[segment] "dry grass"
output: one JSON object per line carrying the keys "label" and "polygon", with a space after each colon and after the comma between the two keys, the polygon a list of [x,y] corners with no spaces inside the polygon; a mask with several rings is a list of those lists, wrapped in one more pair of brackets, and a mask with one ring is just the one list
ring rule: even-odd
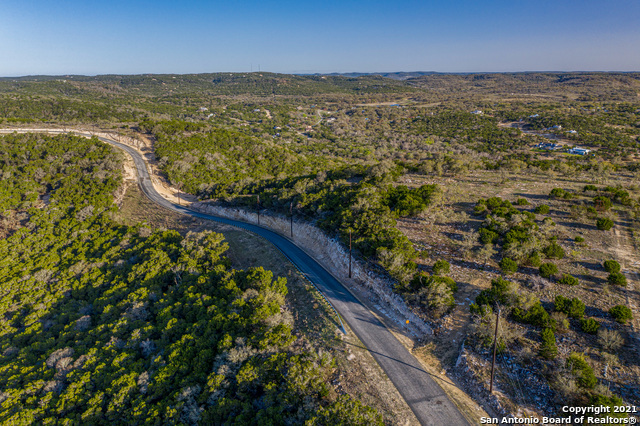
{"label": "dry grass", "polygon": [[[427,346],[428,352],[442,363],[443,368],[451,368],[460,353],[462,341],[472,332],[472,319],[469,313],[469,305],[481,290],[489,287],[491,279],[500,275],[497,263],[501,256],[496,255],[484,265],[471,248],[470,238],[481,225],[482,218],[473,215],[473,208],[477,199],[498,196],[513,202],[518,198],[525,198],[532,204],[524,208],[531,211],[536,205],[547,204],[552,209],[548,215],[538,215],[538,219],[549,216],[556,224],[552,231],[567,254],[564,259],[551,261],[558,265],[560,273],[569,273],[580,279],[580,285],[571,287],[554,282],[535,292],[549,312],[553,309],[554,296],[578,297],[587,305],[586,315],[597,319],[608,329],[617,330],[624,338],[627,344],[618,351],[619,365],[608,369],[607,381],[613,390],[628,401],[637,403],[640,399],[640,368],[637,333],[630,325],[618,325],[607,312],[611,307],[618,304],[630,305],[636,318],[640,317],[638,309],[640,298],[638,275],[633,271],[634,265],[640,264],[640,254],[634,246],[633,227],[637,227],[637,221],[632,220],[627,207],[617,205],[607,214],[617,223],[613,231],[605,232],[596,229],[595,220],[584,215],[572,215],[571,205],[591,205],[592,194],[582,194],[583,185],[594,183],[601,187],[623,185],[637,201],[640,192],[632,186],[635,182],[633,176],[590,176],[568,177],[549,174],[489,172],[481,171],[457,178],[408,175],[403,183],[412,186],[435,183],[440,184],[445,192],[442,205],[436,207],[419,218],[399,220],[399,227],[421,252],[420,267],[430,271],[435,260],[446,259],[452,264],[450,276],[459,283],[459,292],[455,295],[457,305],[451,314],[436,322],[436,336]],[[599,379],[604,380],[603,374],[606,361],[596,337],[582,332],[577,321],[571,320],[570,332],[557,335],[559,353],[565,356],[573,351],[586,351]],[[608,259],[616,259],[622,264],[629,282],[627,289],[607,284],[602,262]],[[519,282],[525,287],[530,279],[538,275],[535,268],[522,268],[510,278]],[[519,339],[519,350],[535,354],[539,344],[538,338],[526,338]],[[561,188],[576,193],[577,197],[571,200],[553,199],[547,197],[553,188]],[[507,390],[512,388],[505,382],[503,397],[517,407],[521,397]],[[575,243],[575,236],[582,236],[586,243]],[[538,336],[536,332],[524,335]]]}

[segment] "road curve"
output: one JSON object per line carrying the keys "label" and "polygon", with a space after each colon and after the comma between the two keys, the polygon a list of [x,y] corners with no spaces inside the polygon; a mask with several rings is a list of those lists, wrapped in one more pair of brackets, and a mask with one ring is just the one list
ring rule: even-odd
{"label": "road curve", "polygon": [[[248,230],[268,240],[276,247],[312,282],[318,287],[369,351],[396,387],[422,425],[453,426],[469,425],[469,423],[439,385],[434,381],[417,360],[392,334],[380,321],[377,317],[362,304],[339,282],[317,262],[291,241],[272,231],[255,225],[193,211],[170,202],[162,197],[154,188],[145,163],[139,152],[129,146],[104,137],[97,137],[102,141],[112,145],[128,153],[134,161],[137,170],[139,183],[142,191],[150,200],[167,209],[183,214],[227,224]],[[92,136],[80,133],[84,136]]]}

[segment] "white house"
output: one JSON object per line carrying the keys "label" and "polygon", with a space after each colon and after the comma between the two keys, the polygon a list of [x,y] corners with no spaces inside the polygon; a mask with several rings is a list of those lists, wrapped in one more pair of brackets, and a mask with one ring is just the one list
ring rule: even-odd
{"label": "white house", "polygon": [[591,150],[583,148],[579,148],[577,147],[568,150],[568,153],[578,155],[586,155],[590,153],[591,151]]}

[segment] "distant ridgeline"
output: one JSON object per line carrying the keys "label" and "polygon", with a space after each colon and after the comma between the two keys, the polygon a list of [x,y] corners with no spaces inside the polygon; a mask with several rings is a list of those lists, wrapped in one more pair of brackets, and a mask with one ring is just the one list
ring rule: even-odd
{"label": "distant ridgeline", "polygon": [[142,225],[128,228],[112,221],[113,193],[121,183],[119,154],[99,141],[70,136],[10,135],[0,138],[0,390],[0,424],[8,424],[190,424],[381,424],[381,418],[375,411],[346,396],[338,397],[326,384],[335,367],[330,355],[295,351],[292,329],[280,313],[287,290],[286,281],[259,267],[241,271],[231,269],[223,254],[227,247],[219,233],[189,233],[185,238],[174,231],[153,231]]}

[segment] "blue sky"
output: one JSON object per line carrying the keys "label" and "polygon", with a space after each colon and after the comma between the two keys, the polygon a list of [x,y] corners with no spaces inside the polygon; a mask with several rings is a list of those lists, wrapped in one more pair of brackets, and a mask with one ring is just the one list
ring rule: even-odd
{"label": "blue sky", "polygon": [[60,0],[55,2],[40,0],[3,0],[0,12],[0,76],[47,74],[90,74],[189,73],[260,70],[285,73],[417,71],[462,72],[611,70],[640,72],[640,0],[567,0],[403,1],[351,0],[314,2],[272,1],[132,0],[128,1]]}

